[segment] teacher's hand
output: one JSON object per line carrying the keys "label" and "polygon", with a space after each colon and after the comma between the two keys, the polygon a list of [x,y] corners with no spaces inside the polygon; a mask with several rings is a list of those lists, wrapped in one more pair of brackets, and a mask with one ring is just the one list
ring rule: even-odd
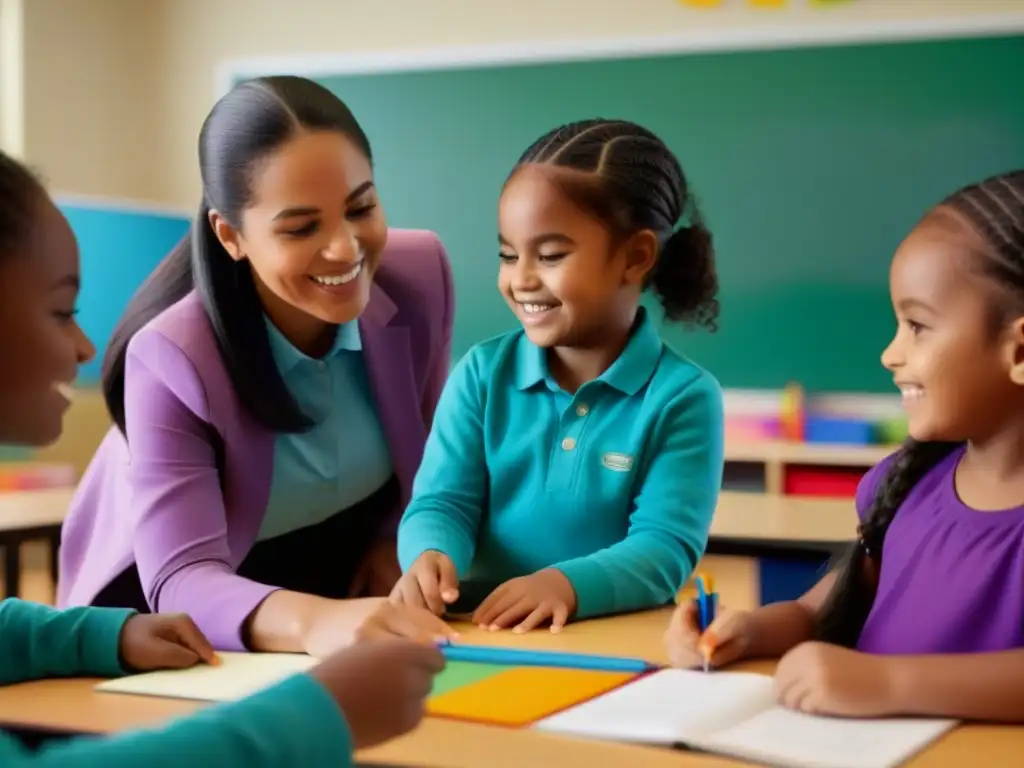
{"label": "teacher's hand", "polygon": [[458,635],[449,625],[426,609],[394,604],[383,598],[330,601],[312,617],[304,636],[303,650],[315,658],[325,658],[342,647],[364,642],[392,638],[403,638],[427,645],[434,645],[441,641],[452,639]]}
{"label": "teacher's hand", "polygon": [[348,593],[349,598],[368,597],[384,597],[388,596],[402,575],[397,556],[397,542],[393,536],[376,541],[364,557],[352,579]]}

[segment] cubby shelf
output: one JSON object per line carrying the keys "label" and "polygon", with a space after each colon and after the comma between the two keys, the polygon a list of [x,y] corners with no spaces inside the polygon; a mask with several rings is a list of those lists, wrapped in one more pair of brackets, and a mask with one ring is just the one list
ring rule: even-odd
{"label": "cubby shelf", "polygon": [[[878,445],[850,445],[771,441],[727,442],[725,448],[725,466],[723,489],[761,492],[769,494],[787,494],[787,476],[795,484],[795,473],[827,473],[838,479],[845,475],[854,480],[895,450],[898,446]],[[851,495],[843,491],[837,495]]]}

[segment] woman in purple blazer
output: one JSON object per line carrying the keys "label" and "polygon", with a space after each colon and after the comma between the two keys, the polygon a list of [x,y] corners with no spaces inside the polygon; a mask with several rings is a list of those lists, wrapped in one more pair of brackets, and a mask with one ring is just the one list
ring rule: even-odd
{"label": "woman in purple blazer", "polygon": [[82,480],[63,529],[58,600],[61,605],[125,606],[142,611],[187,612],[217,648],[325,653],[359,635],[394,634],[432,641],[451,630],[429,612],[390,605],[385,598],[399,574],[394,538],[450,361],[453,302],[450,266],[438,237],[429,232],[388,230],[374,187],[369,142],[347,107],[328,90],[302,77],[271,77],[240,84],[215,105],[200,133],[199,150],[204,197],[190,236],[160,265],[132,299],[109,344],[102,373],[105,398],[114,423]]}

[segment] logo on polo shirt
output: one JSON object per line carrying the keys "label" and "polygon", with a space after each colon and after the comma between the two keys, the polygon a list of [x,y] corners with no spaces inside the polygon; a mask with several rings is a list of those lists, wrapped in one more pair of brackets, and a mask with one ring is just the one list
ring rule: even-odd
{"label": "logo on polo shirt", "polygon": [[603,454],[602,463],[605,467],[614,471],[625,472],[629,471],[632,467],[633,463],[633,457],[629,455],[620,453],[611,452]]}

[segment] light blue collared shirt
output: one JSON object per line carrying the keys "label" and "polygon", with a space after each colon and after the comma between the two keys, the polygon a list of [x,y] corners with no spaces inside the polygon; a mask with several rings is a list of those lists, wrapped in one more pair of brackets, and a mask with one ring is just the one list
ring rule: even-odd
{"label": "light blue collared shirt", "polygon": [[258,535],[258,539],[266,539],[319,523],[366,498],[383,486],[393,473],[392,460],[377,412],[362,352],[361,338],[357,322],[339,325],[333,348],[321,359],[311,358],[296,349],[268,319],[266,324],[274,359],[288,388],[304,413],[317,422],[313,428],[303,433],[278,435],[275,442],[273,473],[268,509]]}
{"label": "light blue collared shirt", "polygon": [[566,575],[577,593],[578,618],[645,608],[670,602],[688,578],[705,549],[721,483],[724,457],[724,420],[721,388],[710,374],[663,344],[648,314],[644,312],[621,356],[600,376],[571,395],[561,389],[548,370],[545,351],[532,344],[521,330],[476,345],[455,367],[440,398],[422,462],[398,534],[399,560],[405,570],[427,549],[450,555],[461,578],[494,583],[555,566]]}

